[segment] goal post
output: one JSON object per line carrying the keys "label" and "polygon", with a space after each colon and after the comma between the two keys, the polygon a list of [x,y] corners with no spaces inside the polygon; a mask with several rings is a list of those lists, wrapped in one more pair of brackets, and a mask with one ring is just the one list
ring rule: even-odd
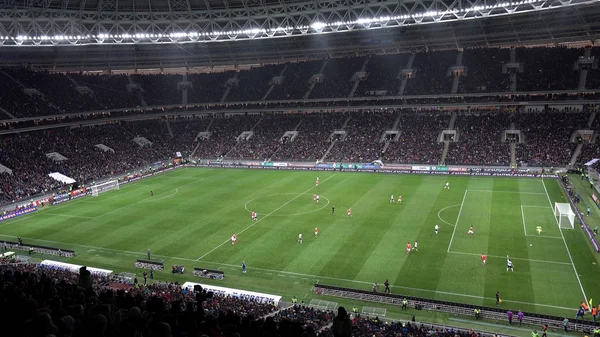
{"label": "goal post", "polygon": [[573,212],[569,203],[559,203],[555,202],[554,215],[560,228],[563,229],[574,229],[575,213]]}
{"label": "goal post", "polygon": [[118,180],[110,180],[105,182],[91,186],[92,197],[93,196],[99,196],[99,194],[112,190],[119,190],[119,184]]}

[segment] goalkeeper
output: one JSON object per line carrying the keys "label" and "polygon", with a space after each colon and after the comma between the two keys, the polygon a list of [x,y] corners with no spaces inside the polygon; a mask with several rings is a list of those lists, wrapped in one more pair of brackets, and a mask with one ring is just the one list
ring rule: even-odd
{"label": "goalkeeper", "polygon": [[542,227],[541,226],[537,226],[536,229],[537,234],[540,235],[541,235],[542,229]]}

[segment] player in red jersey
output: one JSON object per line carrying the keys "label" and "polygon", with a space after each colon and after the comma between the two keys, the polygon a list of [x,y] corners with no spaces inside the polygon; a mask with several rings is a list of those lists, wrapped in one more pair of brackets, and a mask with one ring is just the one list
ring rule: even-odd
{"label": "player in red jersey", "polygon": [[487,258],[485,254],[483,252],[481,255],[482,265],[485,266],[486,264],[486,260]]}
{"label": "player in red jersey", "polygon": [[351,216],[350,217],[352,216],[351,212],[351,208],[350,207],[347,211],[347,216]]}
{"label": "player in red jersey", "polygon": [[317,237],[318,235],[318,229],[319,228],[315,227],[314,232],[314,236]]}
{"label": "player in red jersey", "polygon": [[406,253],[409,254],[411,250],[411,244],[409,241],[406,246]]}
{"label": "player in red jersey", "polygon": [[236,245],[235,244],[237,240],[237,237],[235,233],[234,233],[231,238],[232,245]]}
{"label": "player in red jersey", "polygon": [[253,211],[252,210],[251,215],[252,221],[256,221],[257,219],[257,214]]}
{"label": "player in red jersey", "polygon": [[317,199],[317,195],[315,194],[313,194],[313,202],[316,203]]}
{"label": "player in red jersey", "polygon": [[472,234],[470,235],[475,236],[473,228],[473,226],[470,226],[469,230],[468,230],[467,234]]}

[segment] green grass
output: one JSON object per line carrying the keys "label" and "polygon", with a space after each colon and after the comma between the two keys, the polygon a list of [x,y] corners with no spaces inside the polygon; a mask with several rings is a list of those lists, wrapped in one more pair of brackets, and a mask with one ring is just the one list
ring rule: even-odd
{"label": "green grass", "polygon": [[[76,250],[77,257],[66,261],[121,272],[141,272],[132,267],[136,258],[144,258],[149,247],[154,257],[165,262],[166,271],[155,274],[158,279],[200,282],[283,295],[287,299],[294,295],[307,301],[315,297],[310,288],[315,282],[370,290],[372,283],[389,279],[394,293],[489,306],[495,306],[494,294],[500,290],[503,308],[574,317],[575,309],[584,298],[582,287],[588,297],[600,303],[600,295],[596,283],[600,274],[596,258],[580,229],[558,230],[551,204],[567,200],[556,180],[413,175],[189,168],[174,171],[124,186],[119,190],[47,208],[33,214],[0,223],[0,240],[21,236],[28,242]],[[177,277],[169,273],[171,264],[184,264],[187,270],[200,267],[225,270],[226,278],[222,282],[192,277],[190,272]],[[419,241],[419,251],[405,254],[405,243]],[[506,272],[506,255],[510,255],[515,265],[515,272]],[[389,204],[390,194],[403,196],[403,204]],[[488,265],[483,268],[479,256],[482,252],[488,254]],[[248,273],[243,275],[239,269],[242,259],[248,264]],[[238,233],[238,243],[233,247],[228,240],[233,233]],[[259,212],[259,221],[251,222],[249,210]],[[312,202],[314,192],[322,196],[319,205]],[[475,226],[475,237],[466,234],[469,226]],[[298,233],[304,233],[304,244],[297,244]],[[319,227],[319,238],[313,238],[313,227]],[[544,229],[540,237],[534,232],[537,225]],[[352,207],[353,217],[346,217],[345,209]],[[437,236],[433,229],[435,223],[442,228]],[[442,188],[446,180],[450,182],[450,191]],[[318,187],[313,184],[318,175],[321,181]],[[336,214],[331,214],[331,205],[336,206]]]}

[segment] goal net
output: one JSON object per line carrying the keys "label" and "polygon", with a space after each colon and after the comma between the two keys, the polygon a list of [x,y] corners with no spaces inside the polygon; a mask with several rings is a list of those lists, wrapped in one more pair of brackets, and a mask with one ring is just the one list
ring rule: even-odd
{"label": "goal net", "polygon": [[554,214],[560,228],[569,229],[573,229],[574,225],[575,213],[573,212],[569,203],[555,203]]}
{"label": "goal net", "polygon": [[92,196],[97,196],[102,193],[112,190],[118,190],[119,188],[119,184],[118,180],[109,180],[109,181],[98,184],[91,186]]}

